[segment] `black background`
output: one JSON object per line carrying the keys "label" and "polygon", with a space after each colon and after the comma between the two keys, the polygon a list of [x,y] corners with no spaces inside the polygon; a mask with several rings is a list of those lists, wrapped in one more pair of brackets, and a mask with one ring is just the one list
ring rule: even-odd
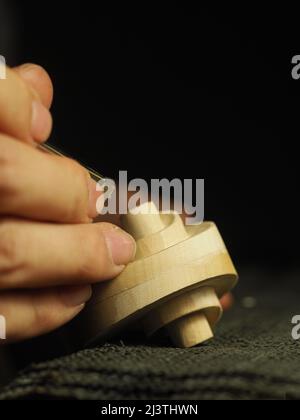
{"label": "black background", "polygon": [[57,2],[9,1],[16,34],[2,54],[8,57],[11,65],[29,61],[41,64],[50,72],[55,88],[53,142],[72,155],[110,177],[116,177],[119,170],[129,170],[129,177],[154,178],[206,178],[206,218],[216,221],[238,266],[249,265],[265,266],[273,270],[286,270],[298,264],[298,188],[300,81],[291,79],[292,57],[300,52],[300,25],[292,20],[293,11],[286,15],[280,10],[266,13],[259,9],[236,8],[231,10],[227,7],[201,8],[153,5],[148,2],[146,6],[128,5],[102,9],[102,2],[89,1]]}

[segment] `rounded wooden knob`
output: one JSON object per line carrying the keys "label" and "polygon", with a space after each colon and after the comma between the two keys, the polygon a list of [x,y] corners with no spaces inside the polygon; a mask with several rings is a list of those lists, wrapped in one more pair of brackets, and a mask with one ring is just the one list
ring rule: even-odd
{"label": "rounded wooden knob", "polygon": [[212,338],[213,338],[213,333],[210,325],[204,313],[200,312],[198,312],[182,317],[168,325],[166,328],[172,341],[176,347],[188,348],[202,343]]}
{"label": "rounded wooden knob", "polygon": [[135,238],[137,242],[136,260],[142,258],[155,254],[180,242],[188,238],[188,234],[180,217],[177,213],[171,212],[168,214],[160,214],[157,209],[154,203],[148,202],[139,207],[139,213],[127,214],[121,217],[122,227]]}
{"label": "rounded wooden knob", "polygon": [[143,329],[149,337],[159,331],[167,333],[176,346],[189,347],[199,344],[213,336],[213,327],[222,315],[222,309],[218,299],[235,286],[238,277],[220,233],[214,223],[207,222],[191,226],[184,226],[180,216],[174,212],[160,215],[153,203],[146,203],[135,212],[122,216],[122,225],[137,241],[137,252],[135,260],[126,267],[113,281],[101,282],[93,287],[93,297],[76,322],[79,327],[76,331],[77,339],[87,345],[121,333],[132,327]]}
{"label": "rounded wooden knob", "polygon": [[[152,335],[163,327],[175,345],[179,347],[191,347],[201,343],[213,337],[212,329],[216,322],[220,319],[222,312],[221,306],[214,289],[210,287],[203,287],[183,293],[165,302],[161,303],[156,309],[151,311],[144,319],[144,328],[148,336]],[[157,253],[173,245],[185,240],[188,236],[185,228],[179,215],[172,213],[165,215],[160,214],[154,204],[150,202],[142,205],[139,209],[139,214],[130,214],[123,216],[122,221],[123,227],[137,239],[137,254],[136,258],[144,258],[149,255]]]}
{"label": "rounded wooden knob", "polygon": [[159,232],[165,229],[166,225],[163,220],[154,203],[150,202],[147,202],[137,208],[133,213],[129,213],[121,217],[122,227],[128,232],[137,240],[142,238]]}
{"label": "rounded wooden knob", "polygon": [[200,287],[199,288],[191,290],[162,303],[148,314],[144,319],[144,328],[147,335],[150,336],[163,328],[167,331],[174,344],[179,347],[191,347],[201,343],[213,337],[212,329],[222,316],[222,307],[213,287]]}

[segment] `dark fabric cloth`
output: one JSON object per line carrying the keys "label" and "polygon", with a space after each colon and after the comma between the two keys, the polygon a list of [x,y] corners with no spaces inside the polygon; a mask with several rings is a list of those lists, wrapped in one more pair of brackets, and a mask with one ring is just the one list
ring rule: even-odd
{"label": "dark fabric cloth", "polygon": [[[257,277],[249,275],[244,292],[238,292],[237,301],[233,310],[226,314],[217,329],[215,339],[194,349],[176,349],[163,342],[155,345],[144,342],[138,343],[128,339],[85,350],[50,361],[33,364],[26,369],[0,393],[0,399],[56,398],[63,399],[254,399],[300,399],[300,341],[294,341],[291,336],[292,325],[291,320],[294,315],[300,312],[300,305],[298,304],[299,290],[296,280],[298,276],[289,276],[290,282],[284,281],[285,277],[280,277],[275,281],[263,282],[264,276]],[[251,279],[257,280],[249,287]],[[244,300],[250,294],[251,300]]]}

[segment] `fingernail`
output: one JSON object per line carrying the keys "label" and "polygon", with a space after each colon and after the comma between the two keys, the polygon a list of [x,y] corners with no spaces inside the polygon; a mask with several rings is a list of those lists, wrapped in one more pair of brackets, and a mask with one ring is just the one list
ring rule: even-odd
{"label": "fingernail", "polygon": [[52,126],[52,120],[51,115],[48,109],[41,104],[38,100],[34,100],[32,104],[32,113],[31,130],[31,134],[34,140],[40,143],[47,140],[50,134]]}
{"label": "fingernail", "polygon": [[61,291],[61,297],[63,300],[66,306],[72,307],[76,307],[80,305],[84,305],[91,297],[92,293],[92,289],[90,285],[85,285],[83,286],[72,286],[64,287]]}
{"label": "fingernail", "polygon": [[89,218],[93,219],[97,217],[98,216],[97,205],[98,198],[101,196],[102,192],[97,190],[96,186],[98,185],[96,183],[91,177],[88,182],[89,194],[89,205],[88,214]]}
{"label": "fingernail", "polygon": [[114,228],[104,231],[104,236],[110,253],[113,261],[115,265],[120,266],[125,265],[134,260],[136,252],[136,243],[133,237],[118,227],[114,227]]}

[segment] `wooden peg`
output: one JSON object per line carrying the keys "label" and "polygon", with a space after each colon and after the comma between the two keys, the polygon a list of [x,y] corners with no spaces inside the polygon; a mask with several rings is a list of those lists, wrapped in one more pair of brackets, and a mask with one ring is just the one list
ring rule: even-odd
{"label": "wooden peg", "polygon": [[177,347],[192,347],[213,337],[213,329],[223,314],[219,299],[236,285],[238,276],[222,239],[214,223],[207,222],[186,227],[177,213],[160,214],[153,203],[146,203],[132,213],[122,217],[122,227],[135,237],[137,244],[137,252],[135,260],[115,279],[95,286],[92,300],[79,318],[80,328],[77,332],[85,344],[90,344],[98,340],[103,340],[113,335],[122,333],[134,326],[144,331],[149,338],[164,330]]}

